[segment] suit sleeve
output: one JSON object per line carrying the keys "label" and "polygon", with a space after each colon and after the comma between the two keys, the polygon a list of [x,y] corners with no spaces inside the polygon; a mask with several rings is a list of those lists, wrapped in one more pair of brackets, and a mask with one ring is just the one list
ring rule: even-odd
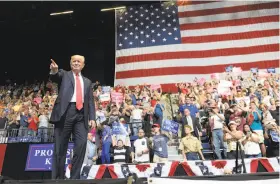
{"label": "suit sleeve", "polygon": [[[89,120],[94,120],[95,122],[96,118],[96,113],[95,108],[93,94],[92,89],[90,86],[89,91]],[[90,81],[90,85],[91,87],[92,85],[92,84]]]}
{"label": "suit sleeve", "polygon": [[200,133],[201,131],[202,133],[201,123],[200,125],[199,121],[197,117],[195,120],[196,121],[196,125]]}
{"label": "suit sleeve", "polygon": [[57,83],[61,81],[61,80],[64,75],[65,71],[63,69],[59,69],[57,73],[51,73],[50,71],[50,77],[51,81],[56,82],[57,82]]}

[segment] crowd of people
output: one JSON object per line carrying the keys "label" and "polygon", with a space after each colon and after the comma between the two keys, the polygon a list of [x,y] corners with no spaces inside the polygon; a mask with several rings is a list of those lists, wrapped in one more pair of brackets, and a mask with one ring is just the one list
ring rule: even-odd
{"label": "crowd of people", "polygon": [[[221,79],[215,78],[206,81],[196,80],[190,83],[182,83],[176,84],[178,91],[178,111],[173,111],[173,120],[179,124],[180,130],[177,136],[180,140],[178,149],[182,155],[183,160],[204,160],[203,149],[201,141],[202,134],[206,134],[211,145],[216,159],[234,159],[237,155],[235,147],[239,146],[246,158],[269,157],[279,156],[279,136],[280,132],[279,125],[279,74],[271,73],[261,77],[257,72],[247,76],[236,76],[229,72],[224,80],[231,83],[230,90],[226,93],[220,90]],[[134,87],[129,87],[120,85],[113,87],[103,87],[97,82],[92,86],[96,112],[96,121],[89,124],[88,142],[84,163],[88,164],[107,163],[137,163],[160,162],[168,161],[168,144],[173,137],[170,132],[161,131],[167,104],[161,99],[164,94],[160,86],[143,85]],[[42,143],[52,141],[52,126],[49,122],[51,112],[57,96],[57,85],[50,81],[41,83],[37,82],[31,85],[6,85],[0,87],[0,139],[8,137],[39,137]]]}

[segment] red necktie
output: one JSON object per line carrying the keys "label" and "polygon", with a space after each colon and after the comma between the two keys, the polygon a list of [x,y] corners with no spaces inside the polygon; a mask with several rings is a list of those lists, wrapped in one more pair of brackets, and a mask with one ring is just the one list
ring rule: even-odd
{"label": "red necktie", "polygon": [[76,74],[76,107],[79,111],[80,110],[83,108],[82,95],[82,91],[80,79],[78,74]]}

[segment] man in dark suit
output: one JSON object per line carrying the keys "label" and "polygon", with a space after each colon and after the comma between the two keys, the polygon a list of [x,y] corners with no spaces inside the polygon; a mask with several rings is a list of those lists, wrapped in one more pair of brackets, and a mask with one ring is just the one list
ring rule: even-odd
{"label": "man in dark suit", "polygon": [[71,134],[73,134],[74,147],[73,150],[73,157],[71,161],[72,166],[71,171],[71,179],[80,179],[80,173],[86,149],[88,129],[88,125],[94,122],[95,118],[95,108],[93,99],[92,82],[87,78],[81,75],[81,70],[84,68],[85,60],[84,56],[75,55],[72,56],[70,61],[71,71],[58,70],[58,66],[53,60],[50,66],[51,72],[50,71],[51,80],[59,83],[59,93],[54,105],[51,116],[50,122],[54,124],[54,135],[55,139],[52,166],[52,179],[63,179],[65,175],[64,171],[68,144]]}
{"label": "man in dark suit", "polygon": [[201,126],[198,120],[199,119],[190,115],[190,111],[187,109],[185,109],[184,112],[184,114],[181,121],[182,127],[182,136],[181,136],[182,138],[186,136],[184,128],[185,125],[189,125],[192,129],[191,131],[192,135],[198,138],[199,139],[202,135],[202,131]]}

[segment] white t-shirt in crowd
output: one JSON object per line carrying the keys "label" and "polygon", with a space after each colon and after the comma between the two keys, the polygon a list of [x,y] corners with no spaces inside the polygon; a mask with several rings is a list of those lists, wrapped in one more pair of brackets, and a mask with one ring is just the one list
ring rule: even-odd
{"label": "white t-shirt in crowd", "polygon": [[49,123],[48,116],[46,115],[40,115],[39,118],[39,127],[48,127],[48,121]]}
{"label": "white t-shirt in crowd", "polygon": [[145,150],[148,149],[148,145],[147,140],[146,138],[138,138],[140,139],[136,139],[134,142],[135,156],[135,161],[138,162],[149,162],[149,153],[143,154],[139,157],[137,154],[138,153],[140,153]]}
{"label": "white t-shirt in crowd", "polygon": [[271,106],[270,101],[270,100],[272,97],[271,96],[267,96],[263,98],[262,102],[268,106],[269,108]]}
{"label": "white t-shirt in crowd", "polygon": [[[214,119],[214,125],[213,129],[222,129],[223,127],[224,122],[221,118],[216,115],[214,115],[210,117],[212,118],[210,119]],[[220,116],[224,118],[224,115],[223,114],[219,114]]]}
{"label": "white t-shirt in crowd", "polygon": [[141,120],[142,118],[142,110],[140,109],[134,109],[132,112],[132,119],[135,120]]}
{"label": "white t-shirt in crowd", "polygon": [[96,119],[97,124],[99,124],[105,121],[106,121],[105,113],[103,111],[97,110],[96,113],[97,121]]}

